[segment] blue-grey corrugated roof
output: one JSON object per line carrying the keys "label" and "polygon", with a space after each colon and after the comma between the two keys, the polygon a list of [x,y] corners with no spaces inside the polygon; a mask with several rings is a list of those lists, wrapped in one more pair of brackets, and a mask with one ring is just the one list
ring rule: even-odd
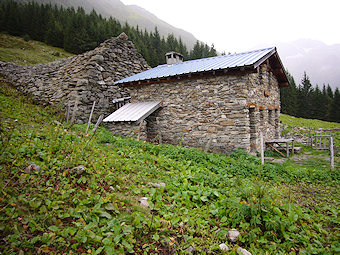
{"label": "blue-grey corrugated roof", "polygon": [[138,123],[147,117],[160,107],[161,100],[156,102],[148,102],[134,103],[130,103],[126,104],[114,112],[103,120],[103,122],[132,122],[136,121]]}
{"label": "blue-grey corrugated roof", "polygon": [[208,71],[220,70],[234,68],[251,66],[255,68],[272,55],[276,52],[276,48],[274,47],[269,48],[239,53],[225,55],[214,57],[200,59],[187,61],[171,65],[164,64],[148,70],[117,81],[114,83],[117,84],[156,79],[160,78],[176,76],[186,74],[203,72]]}

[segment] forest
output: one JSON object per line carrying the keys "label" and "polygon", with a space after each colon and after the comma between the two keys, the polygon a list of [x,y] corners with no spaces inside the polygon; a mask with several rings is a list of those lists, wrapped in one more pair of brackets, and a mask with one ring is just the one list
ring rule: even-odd
{"label": "forest", "polygon": [[169,34],[167,38],[161,37],[156,26],[153,32],[143,31],[137,27],[135,28],[126,23],[123,25],[114,18],[105,19],[94,11],[88,14],[82,7],[77,9],[54,6],[49,4],[41,5],[31,2],[24,5],[11,1],[5,1],[0,6],[0,25],[1,31],[17,36],[22,36],[28,40],[31,39],[44,42],[53,46],[62,48],[71,53],[79,54],[92,49],[96,47],[105,40],[118,35],[122,32],[126,33],[137,49],[144,57],[150,66],[154,67],[165,62],[165,53],[171,51],[179,52],[183,55],[185,60],[216,56],[217,53],[213,45],[211,47],[201,42],[197,41],[193,49],[189,51],[181,39],[175,38],[173,34]]}
{"label": "forest", "polygon": [[290,82],[290,86],[281,88],[281,112],[292,116],[311,119],[318,119],[328,121],[336,122],[340,122],[340,92],[338,87],[333,91],[330,85],[323,85],[322,90],[317,84],[314,88],[306,72],[300,84],[296,85],[294,78],[287,72],[288,77]]}
{"label": "forest", "polygon": [[[183,55],[185,60],[197,59],[218,55],[214,45],[210,46],[204,43],[198,41],[190,51],[180,38],[175,38],[174,34],[169,34],[167,38],[161,37],[156,26],[153,32],[143,31],[137,27],[133,27],[126,23],[123,25],[112,17],[108,19],[104,18],[93,10],[91,13],[86,13],[84,9],[65,8],[56,6],[39,4],[30,2],[24,5],[11,1],[4,1],[0,6],[0,26],[1,32],[5,32],[17,36],[22,36],[26,40],[35,39],[33,40],[41,41],[53,46],[62,48],[71,53],[78,54],[93,49],[106,39],[119,35],[121,32],[125,32],[136,47],[146,60],[150,66],[154,67],[165,62],[165,53],[171,51],[179,52]],[[325,85],[321,88],[317,85],[313,87],[307,74],[305,74],[300,84],[296,85],[294,78],[287,72],[291,86],[285,88],[281,88],[281,112],[287,114],[297,117],[311,118],[336,122],[340,122],[340,94],[338,86],[334,92],[329,85]]]}

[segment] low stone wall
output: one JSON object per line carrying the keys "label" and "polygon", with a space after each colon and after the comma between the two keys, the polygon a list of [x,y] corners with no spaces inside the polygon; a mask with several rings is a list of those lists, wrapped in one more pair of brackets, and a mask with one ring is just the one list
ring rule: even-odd
{"label": "low stone wall", "polygon": [[141,124],[137,124],[136,122],[118,122],[114,123],[112,122],[108,122],[107,125],[108,129],[115,135],[124,136],[124,137],[135,138],[137,139],[139,136],[140,140],[142,140],[146,141],[147,139],[147,131],[146,133],[147,126],[146,128],[147,124],[144,120]]}
{"label": "low stone wall", "polygon": [[13,63],[0,62],[0,74],[4,75],[9,81],[21,91],[31,95],[37,101],[44,104],[58,105],[65,110],[67,104],[71,105],[71,111],[77,100],[78,102],[77,112],[75,118],[76,122],[86,122],[90,114],[93,102],[96,101],[96,105],[93,118],[94,120],[104,113],[104,117],[112,113],[113,109],[112,99],[129,96],[129,90],[120,88],[113,82],[148,69],[149,67],[143,57],[138,53],[133,44],[123,32],[120,36],[108,40],[104,42],[98,47],[85,53],[72,57],[45,64],[40,64],[32,66],[20,66]]}

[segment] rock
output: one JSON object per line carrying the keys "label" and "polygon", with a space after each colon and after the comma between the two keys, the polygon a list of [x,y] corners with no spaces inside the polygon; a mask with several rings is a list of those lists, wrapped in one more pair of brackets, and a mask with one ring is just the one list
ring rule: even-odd
{"label": "rock", "polygon": [[228,240],[232,242],[236,242],[237,241],[239,236],[240,236],[240,232],[235,229],[232,229],[228,231]]}
{"label": "rock", "polygon": [[274,163],[283,163],[288,159],[284,158],[281,158],[283,159],[275,159],[270,162]]}
{"label": "rock", "polygon": [[85,170],[84,166],[80,165],[80,166],[75,167],[71,169],[71,173],[74,174],[80,175],[85,172]]}
{"label": "rock", "polygon": [[194,247],[193,246],[189,246],[185,251],[186,254],[195,254],[196,251]]}
{"label": "rock", "polygon": [[139,199],[139,201],[141,205],[142,206],[146,208],[150,207],[149,206],[149,204],[147,200],[149,199],[147,197],[143,197]]}
{"label": "rock", "polygon": [[267,161],[271,161],[271,162],[275,160],[275,158],[271,157],[264,157],[264,160]]}
{"label": "rock", "polygon": [[123,32],[117,37],[120,39],[124,40],[128,40],[128,36]]}
{"label": "rock", "polygon": [[31,164],[27,167],[26,166],[25,173],[30,173],[32,171],[40,171],[41,169],[42,168],[38,165],[33,163]]}
{"label": "rock", "polygon": [[243,255],[252,255],[250,252],[245,249],[244,249],[240,247],[238,247],[237,250],[238,254]]}
{"label": "rock", "polygon": [[91,59],[91,61],[100,62],[100,63],[104,61],[104,57],[101,55],[93,55],[95,56],[91,57],[90,61]]}
{"label": "rock", "polygon": [[163,182],[159,182],[161,183],[149,183],[150,186],[157,188],[162,187],[166,187],[166,184]]}
{"label": "rock", "polygon": [[56,120],[52,121],[57,125],[58,125],[58,126],[62,124],[58,121]]}
{"label": "rock", "polygon": [[225,251],[229,251],[229,247],[225,244],[223,243],[219,245],[220,250]]}

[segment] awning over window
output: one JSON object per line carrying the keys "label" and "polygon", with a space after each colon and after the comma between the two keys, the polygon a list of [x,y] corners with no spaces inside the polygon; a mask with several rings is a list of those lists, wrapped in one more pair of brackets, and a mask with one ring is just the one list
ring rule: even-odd
{"label": "awning over window", "polygon": [[130,103],[126,104],[114,112],[103,120],[103,122],[135,122],[139,123],[144,119],[146,118],[158,109],[161,105],[161,101],[156,101],[158,102],[148,102],[134,103]]}

